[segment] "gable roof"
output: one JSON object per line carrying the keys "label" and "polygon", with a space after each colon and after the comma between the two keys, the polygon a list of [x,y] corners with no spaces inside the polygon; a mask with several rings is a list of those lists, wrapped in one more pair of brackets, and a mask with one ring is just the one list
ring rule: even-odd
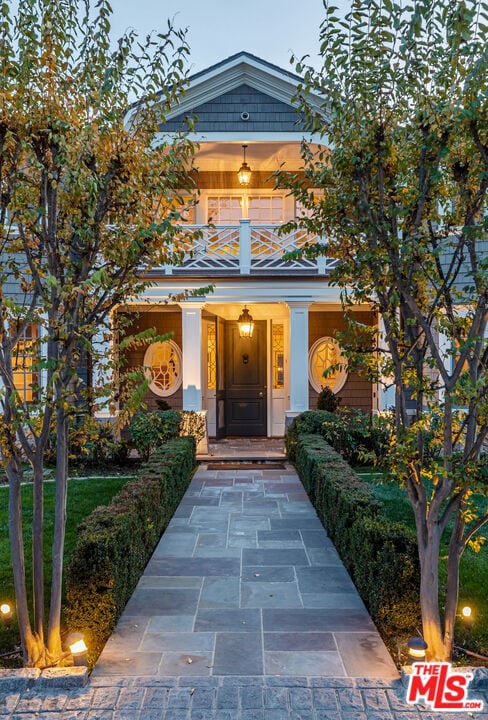
{"label": "gable roof", "polygon": [[[209,102],[215,98],[244,85],[251,87],[281,102],[293,107],[293,103],[291,99],[295,94],[302,79],[297,75],[260,58],[245,51],[241,51],[209,67],[190,76],[184,96],[176,107],[168,112],[166,116],[168,120],[175,116],[191,112],[193,108]],[[318,107],[322,104],[322,100],[319,96],[311,94],[309,100]]]}

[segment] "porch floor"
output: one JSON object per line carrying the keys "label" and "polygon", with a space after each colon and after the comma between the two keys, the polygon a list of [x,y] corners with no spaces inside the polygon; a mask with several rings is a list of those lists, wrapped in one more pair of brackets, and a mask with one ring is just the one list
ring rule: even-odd
{"label": "porch floor", "polygon": [[259,678],[315,678],[396,678],[398,673],[333,545],[322,526],[293,467],[284,461],[281,441],[228,440],[213,445],[213,461],[222,455],[246,461],[246,451],[254,455],[259,444],[274,461],[269,469],[266,464],[245,462],[242,468],[215,468],[212,462],[201,464],[188,490],[155,551],[95,669],[93,678],[137,677],[170,678],[250,677]]}
{"label": "porch floor", "polygon": [[196,459],[200,462],[207,461],[211,462],[230,460],[238,461],[261,460],[285,460],[284,439],[280,438],[250,437],[233,437],[220,440],[213,439],[208,442],[208,454],[198,454]]}

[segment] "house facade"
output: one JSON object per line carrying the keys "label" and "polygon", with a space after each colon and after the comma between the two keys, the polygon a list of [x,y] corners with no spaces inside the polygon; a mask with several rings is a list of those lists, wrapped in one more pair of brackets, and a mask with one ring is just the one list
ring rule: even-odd
{"label": "house facade", "polygon": [[[172,332],[172,339],[130,352],[127,358],[128,367],[144,367],[151,384],[146,400],[149,409],[156,409],[161,400],[174,409],[206,410],[209,436],[283,436],[288,419],[316,405],[320,388],[326,384],[342,399],[342,404],[373,412],[388,402],[378,397],[378,387],[347,371],[345,363],[325,380],[322,374],[327,367],[341,363],[341,351],[333,336],[345,327],[338,289],[329,285],[328,276],[334,262],[324,257],[283,262],[283,253],[322,239],[300,230],[280,235],[279,226],[305,212],[285,190],[276,190],[272,174],[281,168],[294,173],[301,172],[300,144],[303,138],[313,144],[318,139],[307,136],[292,100],[301,78],[243,51],[192,77],[183,102],[168,115],[161,135],[181,130],[188,116],[197,116],[192,138],[199,143],[194,162],[198,169],[196,203],[186,218],[185,228],[199,228],[202,237],[186,246],[183,265],[154,267],[150,274],[151,286],[123,310],[133,313],[131,332],[154,327],[159,334]],[[174,303],[168,299],[211,284],[214,290],[201,297]],[[370,325],[378,321],[368,306],[357,307],[355,311],[361,321]]]}

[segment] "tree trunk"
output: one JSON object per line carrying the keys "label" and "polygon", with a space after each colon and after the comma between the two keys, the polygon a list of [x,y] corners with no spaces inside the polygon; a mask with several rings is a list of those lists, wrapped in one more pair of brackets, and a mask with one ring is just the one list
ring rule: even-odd
{"label": "tree trunk", "polygon": [[33,513],[32,536],[33,592],[34,618],[34,626],[35,632],[40,642],[44,643],[44,575],[43,558],[44,540],[43,536],[44,528],[43,481],[43,460],[42,453],[36,452],[33,465]]}
{"label": "tree trunk", "polygon": [[[55,515],[54,532],[52,551],[52,572],[51,595],[48,635],[48,648],[51,655],[55,658],[60,658],[62,653],[61,638],[61,619],[63,560],[66,519],[67,482],[68,458],[68,423],[65,411],[62,406],[58,406],[56,413],[57,450]],[[58,403],[62,404],[61,394],[62,390],[58,390]]]}
{"label": "tree trunk", "polygon": [[455,620],[457,611],[459,591],[459,582],[460,560],[465,547],[463,539],[463,534],[465,525],[460,509],[456,516],[451,536],[449,547],[447,565],[447,582],[445,616],[444,625],[445,629],[444,636],[445,653],[451,658],[454,641]]}
{"label": "tree trunk", "polygon": [[439,610],[438,589],[439,542],[438,531],[429,532],[430,537],[427,542],[419,546],[419,555],[421,571],[420,594],[420,602],[422,618],[423,634],[424,639],[428,646],[427,653],[427,660],[445,661],[451,659],[446,655]]}
{"label": "tree trunk", "polygon": [[44,643],[32,630],[29,615],[26,586],[22,518],[21,485],[23,474],[21,460],[12,455],[7,464],[6,473],[9,483],[9,535],[10,541],[17,615],[19,629],[25,665],[29,667],[45,666],[46,658]]}

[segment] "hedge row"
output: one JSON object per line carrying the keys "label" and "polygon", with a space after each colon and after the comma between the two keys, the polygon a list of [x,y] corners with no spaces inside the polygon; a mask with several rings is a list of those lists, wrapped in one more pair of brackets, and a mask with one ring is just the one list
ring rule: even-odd
{"label": "hedge row", "polygon": [[372,491],[340,456],[318,434],[300,434],[294,446],[297,471],[323,524],[336,547],[375,623],[389,635],[412,630],[420,623],[419,593],[420,575],[416,540],[414,535],[401,524],[388,521],[382,514],[382,504],[375,499]]}
{"label": "hedge row", "polygon": [[149,460],[140,470],[137,479],[128,483],[112,501],[109,506],[99,507],[79,526],[78,542],[66,572],[67,600],[66,617],[68,628],[84,632],[89,651],[89,663],[95,661],[114,628],[142,573],[162,533],[166,528],[191,480],[195,463],[195,440],[191,437],[172,439],[152,455]]}

